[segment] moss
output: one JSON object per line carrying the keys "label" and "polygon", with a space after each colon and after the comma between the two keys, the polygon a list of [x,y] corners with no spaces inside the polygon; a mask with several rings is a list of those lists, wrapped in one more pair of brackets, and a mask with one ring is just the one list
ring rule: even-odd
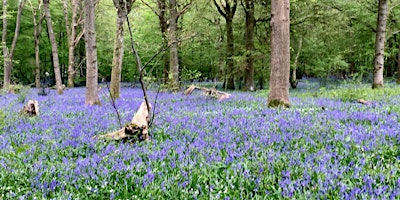
{"label": "moss", "polygon": [[268,103],[268,107],[279,107],[288,108],[291,106],[287,103],[285,103],[285,102],[278,99],[272,99],[274,100],[270,100]]}

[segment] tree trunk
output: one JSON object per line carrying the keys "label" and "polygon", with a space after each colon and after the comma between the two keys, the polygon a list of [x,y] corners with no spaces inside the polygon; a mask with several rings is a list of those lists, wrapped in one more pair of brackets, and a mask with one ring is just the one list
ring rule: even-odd
{"label": "tree trunk", "polygon": [[41,87],[40,76],[40,45],[39,47],[40,41],[40,36],[42,28],[42,21],[44,16],[42,16],[41,11],[39,15],[39,17],[37,11],[40,11],[41,5],[40,0],[39,0],[39,4],[37,8],[34,8],[31,2],[32,1],[28,1],[30,2],[33,16],[34,30],[34,36],[35,56],[35,86],[36,88],[40,88]]}
{"label": "tree trunk", "polygon": [[227,89],[235,90],[234,79],[234,46],[233,25],[233,18],[235,14],[237,6],[237,0],[233,0],[233,3],[227,0],[223,2],[222,1],[220,6],[216,1],[217,0],[213,0],[214,4],[217,8],[218,12],[225,18],[226,24],[227,43],[226,56],[226,63],[225,78],[224,82]]}
{"label": "tree trunk", "polygon": [[57,44],[56,41],[52,25],[52,21],[49,6],[49,0],[43,0],[43,6],[47,25],[50,42],[51,43],[52,53],[54,72],[55,76],[56,86],[58,94],[62,94],[63,92],[62,82],[61,77],[59,61]]}
{"label": "tree trunk", "polygon": [[373,76],[373,81],[372,88],[374,89],[383,87],[383,81],[384,59],[384,51],[385,39],[386,25],[388,9],[388,0],[379,0],[379,6],[376,36],[375,47],[375,58]]}
{"label": "tree trunk", "polygon": [[227,58],[226,62],[227,68],[226,75],[227,75],[226,79],[227,89],[233,90],[235,89],[234,80],[234,57],[233,59],[234,53],[234,45],[233,26],[233,18],[230,18],[230,17],[226,19],[227,40]]}
{"label": "tree trunk", "polygon": [[245,4],[246,26],[245,39],[246,53],[245,74],[244,78],[245,82],[245,88],[243,88],[247,91],[253,91],[255,90],[254,85],[254,59],[253,55],[254,47],[254,29],[255,25],[254,8],[254,4],[253,0],[245,0]]}
{"label": "tree trunk", "polygon": [[169,8],[170,14],[169,23],[169,27],[170,49],[170,60],[169,77],[169,81],[171,88],[171,89],[175,90],[179,88],[179,63],[178,48],[177,27],[178,14],[177,9],[177,4],[176,0],[169,0]]}
{"label": "tree trunk", "polygon": [[[166,13],[166,4],[165,0],[157,0],[157,6],[159,11],[157,14],[159,19],[159,23],[160,29],[162,36],[164,49],[168,47],[168,25],[166,17],[165,19]],[[163,82],[165,85],[168,81],[169,73],[169,64],[170,66],[169,58],[170,60],[169,53],[169,49],[164,53],[163,58]]]}
{"label": "tree trunk", "polygon": [[68,72],[67,87],[72,88],[74,87],[74,81],[76,73],[75,66],[75,49],[77,44],[83,35],[77,33],[79,23],[77,18],[78,16],[78,10],[81,2],[78,0],[72,0],[72,10],[71,23],[68,22],[69,20],[67,13],[68,8],[66,0],[63,0],[64,4],[64,16],[66,25],[68,41]]}
{"label": "tree trunk", "polygon": [[400,44],[398,48],[397,63],[397,79],[396,83],[399,84],[400,84]]}
{"label": "tree trunk", "polygon": [[271,48],[270,81],[270,90],[268,98],[268,107],[289,107],[290,102],[289,99],[289,86],[290,64],[290,0],[271,0],[271,29],[272,27],[271,36]]}
{"label": "tree trunk", "polygon": [[99,105],[100,103],[98,95],[98,76],[97,53],[96,41],[95,20],[95,0],[84,0],[84,6],[85,18],[84,23],[85,31],[84,38],[85,36],[86,59],[86,98],[85,103],[88,105]]}
{"label": "tree trunk", "polygon": [[19,35],[21,20],[22,11],[25,4],[25,0],[19,0],[18,7],[16,22],[16,24],[13,41],[12,42],[10,51],[8,50],[6,42],[7,38],[7,20],[6,18],[7,14],[7,10],[8,4],[7,0],[3,0],[3,24],[2,41],[2,45],[4,64],[4,87],[7,87],[11,82],[12,67],[12,63],[16,46],[16,43],[18,39]]}
{"label": "tree trunk", "polygon": [[116,35],[114,46],[114,51],[113,55],[112,68],[111,78],[110,89],[110,93],[112,98],[117,99],[120,97],[120,89],[121,75],[122,65],[124,50],[123,40],[124,38],[124,23],[126,19],[125,15],[125,11],[124,10],[123,11],[121,6],[117,7],[117,18],[116,22],[117,26]]}
{"label": "tree trunk", "polygon": [[300,54],[302,47],[302,43],[303,39],[302,36],[300,36],[298,49],[297,52],[294,62],[292,71],[292,75],[290,79],[290,84],[293,89],[297,88],[297,83],[298,83],[296,74],[297,72],[298,62],[300,55]]}

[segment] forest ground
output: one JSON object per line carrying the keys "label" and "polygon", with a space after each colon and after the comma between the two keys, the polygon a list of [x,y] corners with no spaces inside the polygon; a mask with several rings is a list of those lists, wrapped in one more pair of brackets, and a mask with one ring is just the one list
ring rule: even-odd
{"label": "forest ground", "polygon": [[[150,129],[151,141],[132,144],[92,139],[92,137],[119,129],[118,117],[108,98],[107,89],[100,90],[101,106],[85,106],[85,88],[66,89],[62,96],[50,89],[47,96],[39,96],[37,89],[24,89],[18,94],[1,94],[0,102],[0,199],[296,199],[375,199],[400,199],[400,86],[390,83],[381,90],[371,90],[369,84],[333,84],[323,87],[314,81],[301,81],[297,90],[291,90],[291,107],[287,109],[267,108],[266,103],[268,91],[263,90],[252,93],[235,91],[230,99],[220,101],[204,96],[198,91],[187,97],[181,93],[160,93],[157,100],[154,124]],[[121,97],[116,104],[123,124],[128,123],[143,100],[140,88],[123,87],[121,91]],[[39,100],[40,116],[32,117],[23,116],[17,113],[29,99]],[[149,90],[149,95],[152,105],[157,92]],[[371,102],[368,106],[356,102],[361,98]]]}

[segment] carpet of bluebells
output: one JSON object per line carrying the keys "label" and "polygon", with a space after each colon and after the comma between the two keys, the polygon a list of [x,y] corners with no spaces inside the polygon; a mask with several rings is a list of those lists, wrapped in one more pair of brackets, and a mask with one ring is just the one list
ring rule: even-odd
{"label": "carpet of bluebells", "polygon": [[[383,97],[369,105],[363,105],[353,101],[344,101],[333,98],[296,96],[291,94],[291,107],[287,109],[266,108],[266,91],[252,93],[233,92],[231,98],[220,102],[204,96],[199,91],[187,97],[179,93],[159,93],[156,108],[154,123],[150,130],[151,141],[131,144],[105,140],[96,140],[91,137],[120,129],[118,117],[108,98],[106,88],[100,92],[101,106],[85,106],[85,88],[66,89],[64,94],[59,96],[53,90],[46,96],[38,96],[38,90],[31,89],[24,94],[1,94],[0,102],[0,199],[400,199],[400,95],[389,98]],[[122,123],[128,123],[143,100],[141,89],[125,87],[121,89],[121,97],[116,103]],[[40,115],[36,117],[21,116],[17,113],[29,99],[39,100]],[[149,91],[149,97],[153,102],[157,92]]]}

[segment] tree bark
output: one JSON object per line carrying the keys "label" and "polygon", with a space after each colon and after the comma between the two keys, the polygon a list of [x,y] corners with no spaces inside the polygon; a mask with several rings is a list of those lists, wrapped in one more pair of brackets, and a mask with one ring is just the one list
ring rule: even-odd
{"label": "tree bark", "polygon": [[379,0],[379,7],[376,33],[375,50],[375,58],[373,76],[373,82],[372,87],[373,89],[382,88],[383,86],[383,81],[384,59],[384,49],[385,41],[386,25],[388,10],[388,0]]}
{"label": "tree bark", "polygon": [[169,27],[170,49],[170,57],[169,78],[169,83],[171,87],[171,89],[175,90],[179,88],[179,63],[178,48],[177,27],[178,15],[177,8],[177,4],[176,0],[169,0],[169,8],[170,14],[169,23]]}
{"label": "tree bark", "polygon": [[116,35],[114,46],[111,78],[110,89],[111,97],[115,99],[120,98],[120,88],[121,76],[122,66],[124,51],[124,46],[123,42],[124,38],[124,23],[126,19],[126,15],[130,12],[132,4],[133,4],[134,0],[126,1],[117,0],[113,0],[115,8],[117,9],[117,13],[116,26],[117,26]]}
{"label": "tree bark", "polygon": [[54,72],[55,76],[56,86],[58,94],[62,94],[64,92],[63,91],[60,68],[59,62],[58,51],[57,43],[55,37],[52,25],[52,21],[49,6],[49,0],[43,0],[43,6],[47,25],[50,42],[51,43],[52,53]]}
{"label": "tree bark", "polygon": [[244,79],[245,83],[245,88],[243,88],[247,91],[253,91],[255,90],[254,83],[254,61],[253,52],[255,47],[254,46],[254,30],[255,26],[254,7],[254,0],[244,0],[245,4],[244,7],[246,19],[246,23],[245,42],[246,52],[245,73]]}
{"label": "tree bark", "polygon": [[296,56],[294,62],[292,71],[292,75],[290,79],[290,84],[293,89],[297,88],[297,82],[298,84],[297,78],[297,74],[296,76],[298,66],[298,62],[302,48],[302,44],[303,40],[302,36],[300,36],[298,48]]}
{"label": "tree bark", "polygon": [[400,84],[400,44],[398,48],[397,63],[397,79],[396,83],[399,84]]}
{"label": "tree bark", "polygon": [[85,37],[86,59],[86,97],[85,104],[90,105],[99,105],[100,103],[98,95],[98,75],[97,52],[96,42],[95,19],[95,0],[84,0],[84,6],[85,18],[84,22],[85,30],[84,39]]}
{"label": "tree bark", "polygon": [[[159,19],[159,23],[160,29],[162,36],[163,44],[164,48],[168,47],[168,25],[166,17],[166,1],[164,0],[157,0],[158,13],[157,11],[156,13]],[[169,58],[170,60],[169,53],[171,53],[167,49],[163,56],[163,82],[165,85],[168,81],[169,73],[169,64],[170,66]]]}
{"label": "tree bark", "polygon": [[16,25],[14,33],[14,37],[11,45],[11,49],[9,50],[8,50],[6,42],[7,38],[7,20],[6,18],[7,14],[7,10],[8,4],[7,0],[3,0],[3,24],[2,41],[2,45],[4,64],[4,81],[3,86],[6,87],[11,83],[11,77],[13,64],[12,63],[15,51],[16,45],[19,35],[21,21],[22,11],[25,4],[25,0],[19,0],[18,7],[16,22]]}
{"label": "tree bark", "polygon": [[271,3],[271,47],[270,80],[270,90],[268,98],[268,107],[289,107],[290,102],[289,99],[289,86],[290,64],[290,0],[272,0]]}
{"label": "tree bark", "polygon": [[234,80],[234,70],[235,72],[234,65],[234,46],[233,25],[233,18],[235,14],[237,6],[237,0],[233,0],[233,2],[226,0],[220,5],[215,1],[217,0],[213,0],[214,4],[217,8],[218,12],[223,16],[226,22],[227,45],[226,53],[226,65],[227,67],[225,73],[226,77],[225,78],[226,88],[229,89],[233,90],[235,89]]}
{"label": "tree bark", "polygon": [[69,23],[67,0],[63,0],[64,10],[64,15],[66,26],[68,41],[68,74],[67,87],[72,88],[74,87],[74,81],[76,73],[75,64],[75,49],[77,44],[80,40],[83,34],[83,30],[79,35],[78,32],[78,26],[80,23],[78,17],[78,11],[80,7],[81,3],[81,1],[77,0],[72,0],[72,11],[71,22]]}
{"label": "tree bark", "polygon": [[[37,8],[34,8],[32,4],[31,0],[29,0],[33,16],[34,34],[35,63],[35,85],[36,89],[41,87],[40,76],[40,45],[39,47],[40,41],[40,36],[42,28],[42,21],[44,17],[41,12],[40,13],[41,9],[42,1],[38,0],[38,4]],[[39,10],[39,14],[38,16],[38,12]]]}

